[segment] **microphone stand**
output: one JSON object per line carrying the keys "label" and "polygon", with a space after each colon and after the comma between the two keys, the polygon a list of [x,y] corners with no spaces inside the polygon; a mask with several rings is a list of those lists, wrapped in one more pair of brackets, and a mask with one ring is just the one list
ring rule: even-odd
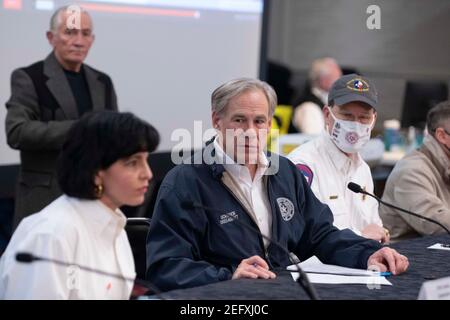
{"label": "microphone stand", "polygon": [[156,286],[149,282],[144,280],[131,278],[129,277],[125,277],[121,275],[99,270],[84,266],[74,263],[68,263],[60,260],[43,257],[36,256],[30,253],[24,252],[18,252],[16,255],[16,261],[23,263],[31,263],[37,261],[41,261],[53,263],[62,266],[68,266],[66,267],[75,266],[82,270],[98,274],[115,278],[121,280],[132,282],[148,288],[154,291],[157,296],[161,296],[161,292]]}
{"label": "microphone stand", "polygon": [[450,231],[444,225],[439,222],[435,220],[421,215],[388,203],[382,200],[378,197],[377,196],[370,193],[361,188],[362,187],[357,184],[352,182],[350,182],[347,187],[352,191],[356,193],[361,193],[369,196],[373,198],[383,205],[393,208],[400,211],[416,217],[430,222],[440,226],[443,229],[450,235]]}

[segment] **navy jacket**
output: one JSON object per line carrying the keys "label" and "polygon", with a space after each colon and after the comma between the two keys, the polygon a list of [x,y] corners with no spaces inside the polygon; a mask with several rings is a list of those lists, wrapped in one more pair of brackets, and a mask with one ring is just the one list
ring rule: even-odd
{"label": "navy jacket", "polygon": [[[163,181],[158,194],[147,241],[147,279],[164,291],[179,288],[193,287],[230,279],[240,262],[244,259],[257,254],[264,258],[272,268],[284,267],[290,264],[289,257],[281,250],[271,243],[265,252],[262,236],[252,232],[224,214],[234,212],[239,220],[257,229],[258,228],[241,204],[221,181],[221,176],[225,169],[221,164],[184,164],[177,166],[169,172]],[[278,173],[268,176],[267,187],[268,195],[272,210],[272,238],[303,260],[315,255],[323,262],[349,267],[366,268],[368,257],[381,247],[379,243],[358,236],[348,229],[340,231],[333,226],[333,216],[328,206],[320,202],[314,195],[303,176],[289,160],[280,156]],[[215,210],[187,209],[182,204],[186,201],[192,201],[204,206],[215,208]]]}

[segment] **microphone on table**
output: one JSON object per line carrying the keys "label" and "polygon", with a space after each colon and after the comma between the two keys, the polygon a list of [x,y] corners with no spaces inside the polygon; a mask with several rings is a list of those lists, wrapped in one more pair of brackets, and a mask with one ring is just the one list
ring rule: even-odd
{"label": "microphone on table", "polygon": [[67,267],[74,266],[82,270],[98,274],[115,278],[123,281],[135,283],[142,286],[146,287],[154,291],[158,297],[161,293],[161,292],[156,286],[149,282],[144,280],[131,278],[132,277],[126,277],[119,274],[112,273],[101,270],[99,270],[84,266],[74,263],[70,263],[54,259],[44,257],[36,256],[28,252],[18,252],[15,257],[17,262],[26,263],[31,263],[39,261],[47,262]]}
{"label": "microphone on table", "polygon": [[224,214],[231,218],[244,228],[246,228],[252,232],[257,234],[266,240],[273,244],[281,250],[288,256],[290,261],[295,265],[299,274],[297,281],[307,294],[311,300],[320,300],[320,299],[315,289],[310,282],[305,272],[301,268],[298,263],[293,260],[289,251],[282,245],[278,242],[263,234],[255,228],[241,221],[235,216],[228,213],[225,213],[215,208],[210,207],[195,203],[191,201],[182,201],[181,206],[185,209],[196,209],[194,208],[202,209],[208,211],[218,212],[219,213]]}
{"label": "microphone on table", "polygon": [[435,220],[421,215],[407,210],[396,206],[385,202],[383,201],[378,197],[366,191],[359,185],[353,182],[349,182],[347,186],[350,190],[356,193],[361,193],[369,196],[374,198],[375,199],[380,203],[386,206],[390,207],[408,214],[413,216],[430,222],[440,226],[442,228],[448,233],[446,234],[450,234],[450,231],[444,225],[439,222]]}

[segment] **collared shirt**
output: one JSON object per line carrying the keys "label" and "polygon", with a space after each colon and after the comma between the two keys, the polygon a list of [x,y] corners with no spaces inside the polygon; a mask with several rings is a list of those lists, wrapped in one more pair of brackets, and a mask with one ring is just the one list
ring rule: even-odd
{"label": "collared shirt", "polygon": [[327,132],[323,132],[323,134],[317,138],[296,148],[288,157],[304,175],[316,196],[320,201],[327,204],[333,213],[334,219],[334,225],[340,229],[350,228],[356,233],[361,234],[362,230],[368,225],[373,223],[382,226],[382,222],[379,216],[377,201],[367,196],[354,193],[347,188],[348,182],[354,182],[360,185],[368,192],[373,193],[373,182],[370,169],[359,154],[355,154],[350,157],[346,156],[333,142]]}
{"label": "collared shirt", "polygon": [[435,166],[440,173],[444,181],[448,184],[450,183],[450,159],[444,151],[438,141],[429,133],[424,139],[423,144],[423,149],[428,149],[429,155],[430,153],[430,158],[434,159]]}
{"label": "collared shirt", "polygon": [[90,268],[134,279],[135,273],[133,257],[128,239],[124,229],[127,220],[120,210],[113,211],[98,200],[83,200],[63,195],[54,201],[40,212],[28,217],[21,222],[14,234],[0,262],[0,299],[129,299],[133,285],[133,281],[127,281],[83,270],[74,265],[69,267],[59,265],[49,262],[35,262],[31,264],[18,263],[15,259],[16,252],[28,252],[38,256],[76,264]]}
{"label": "collared shirt", "polygon": [[313,87],[311,90],[312,93],[323,102],[324,105],[327,105],[328,103],[328,92],[321,89],[317,87]]}
{"label": "collared shirt", "polygon": [[[244,204],[248,203],[250,214],[254,214],[254,220],[263,235],[271,237],[272,216],[271,209],[268,197],[266,184],[264,180],[264,175],[269,166],[269,162],[265,154],[261,152],[258,157],[258,166],[254,178],[252,179],[249,170],[246,166],[238,164],[225,153],[219,142],[215,138],[214,143],[217,163],[223,164],[226,171],[230,175],[234,182],[233,186],[237,187],[231,189],[239,199],[239,194],[242,194],[246,200]],[[269,243],[266,239],[263,239],[265,246],[267,247]],[[233,190],[237,188],[239,190]]]}
{"label": "collared shirt", "polygon": [[293,116],[292,121],[294,125],[301,133],[313,135],[317,135],[321,133],[323,129],[325,124],[322,109],[323,105],[327,105],[328,101],[328,92],[316,87],[311,88],[311,93],[315,96],[321,101],[322,101],[322,105],[319,105],[315,102],[311,101],[305,101],[295,108]]}

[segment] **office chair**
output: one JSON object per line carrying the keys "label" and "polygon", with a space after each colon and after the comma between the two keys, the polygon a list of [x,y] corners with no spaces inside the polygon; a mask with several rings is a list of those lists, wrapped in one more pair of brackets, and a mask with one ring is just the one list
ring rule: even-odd
{"label": "office chair", "polygon": [[274,89],[277,94],[278,100],[278,104],[283,105],[287,105],[291,103],[292,95],[294,90],[290,84],[290,80],[292,75],[292,71],[286,66],[280,63],[273,61],[268,61],[267,81]]}
{"label": "office chair", "polygon": [[130,244],[132,251],[135,264],[136,277],[139,279],[145,280],[146,271],[147,255],[146,247],[147,237],[151,220],[148,218],[139,217],[141,218],[128,218],[125,228]]}

